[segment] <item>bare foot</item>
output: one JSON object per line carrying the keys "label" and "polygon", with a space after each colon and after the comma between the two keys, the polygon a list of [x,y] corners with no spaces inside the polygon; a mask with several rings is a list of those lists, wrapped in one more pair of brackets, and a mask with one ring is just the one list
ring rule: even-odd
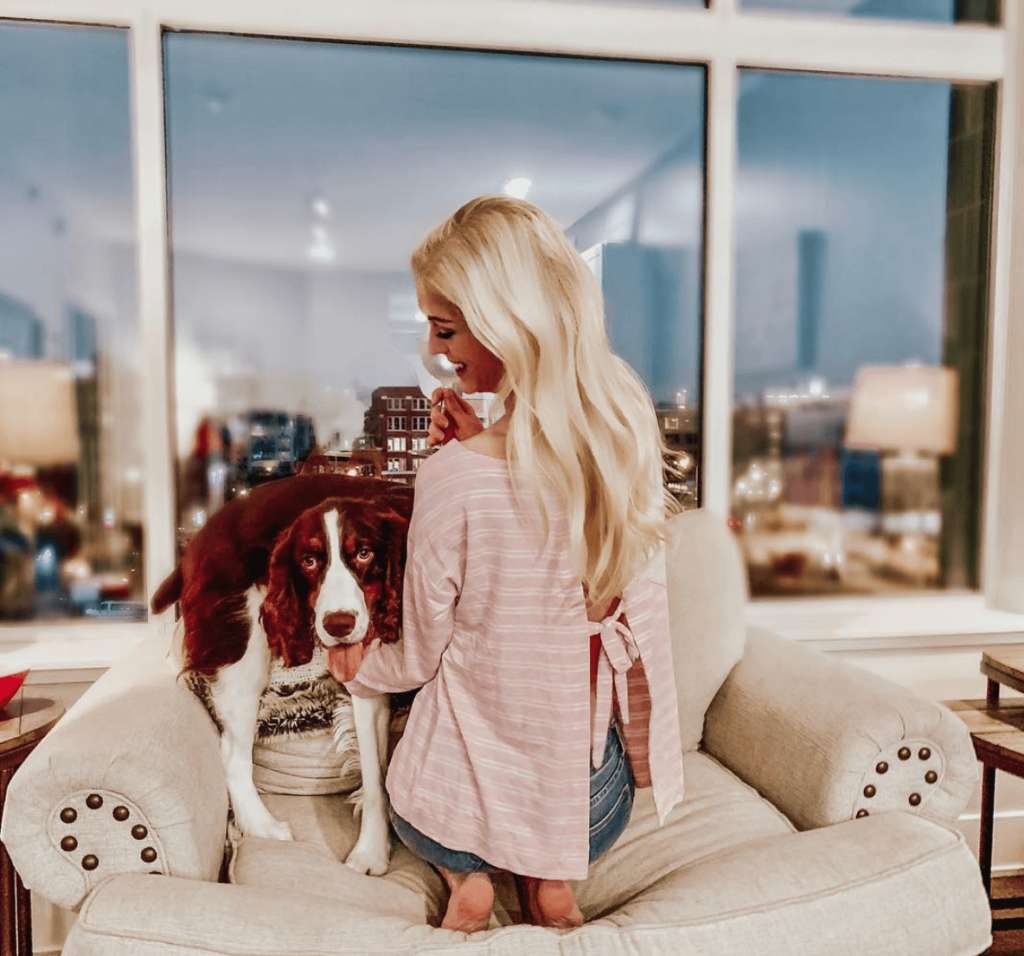
{"label": "bare foot", "polygon": [[479,932],[487,927],[494,904],[494,889],[489,874],[485,873],[460,874],[439,868],[449,887],[450,893],[446,914],[441,924],[442,928],[468,933]]}
{"label": "bare foot", "polygon": [[583,916],[575,900],[572,888],[564,880],[543,880],[530,877],[521,877],[525,894],[519,897],[524,905],[524,916],[535,925],[557,928],[574,928],[583,925]]}

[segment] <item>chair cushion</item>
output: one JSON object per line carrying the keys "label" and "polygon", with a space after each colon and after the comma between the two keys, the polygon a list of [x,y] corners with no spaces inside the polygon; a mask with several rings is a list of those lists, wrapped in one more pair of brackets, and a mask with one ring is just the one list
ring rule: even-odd
{"label": "chair cushion", "polygon": [[795,953],[826,953],[837,956],[890,953],[902,956],[966,956],[984,951],[991,944],[990,914],[974,858],[958,832],[903,811],[893,811],[810,831],[765,836],[678,868],[603,917],[567,933],[526,926],[504,926],[468,936],[362,910],[315,895],[297,881],[290,892],[136,874],[115,877],[102,883],[90,896],[62,952],[64,956],[189,956],[198,952],[236,956],[342,956],[429,952],[485,956],[601,956],[626,952],[657,956],[791,956]]}
{"label": "chair cushion", "polygon": [[677,514],[669,521],[666,548],[666,577],[682,745],[684,752],[695,750],[701,742],[705,713],[731,669],[742,657],[745,639],[745,610],[748,598],[746,573],[738,545],[722,518],[702,508]]}
{"label": "chair cushion", "polygon": [[389,870],[382,878],[358,874],[343,863],[358,838],[358,822],[353,815],[353,806],[345,795],[296,796],[280,794],[263,794],[263,799],[273,816],[290,824],[295,841],[280,841],[249,837],[233,837],[229,879],[234,884],[290,891],[297,885],[309,888],[310,892],[358,907],[361,911],[386,916],[401,916],[413,923],[422,923],[441,909],[446,892],[442,879],[434,869],[417,858],[392,836],[392,856]]}
{"label": "chair cushion", "polygon": [[[650,789],[638,790],[630,823],[614,847],[592,865],[588,879],[574,884],[581,908],[587,920],[605,915],[681,866],[708,859],[748,841],[793,832],[793,826],[775,808],[706,753],[695,751],[684,755],[687,796],[660,829]],[[236,844],[229,875],[236,884],[286,890],[298,884],[321,896],[329,896],[382,916],[405,915],[412,922],[440,923],[447,894],[436,870],[416,857],[393,837],[392,867],[382,879],[356,874],[341,864],[357,838],[358,828],[349,803],[341,796],[296,797],[272,794],[263,796],[271,813],[291,824],[296,843],[244,838]],[[492,928],[519,922],[519,907],[512,880],[504,873],[496,881],[497,898]],[[387,882],[387,892],[381,892],[381,879]]]}

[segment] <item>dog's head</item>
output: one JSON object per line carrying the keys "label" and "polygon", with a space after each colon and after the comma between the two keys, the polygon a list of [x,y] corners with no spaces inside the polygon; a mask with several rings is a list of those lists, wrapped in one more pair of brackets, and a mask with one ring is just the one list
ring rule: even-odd
{"label": "dog's head", "polygon": [[332,661],[332,672],[355,676],[364,648],[374,639],[392,643],[400,638],[403,575],[409,519],[387,503],[348,498],[331,498],[307,510],[279,534],[269,561],[267,591],[261,610],[261,620],[272,650],[290,667],[310,661],[317,638],[327,649]]}

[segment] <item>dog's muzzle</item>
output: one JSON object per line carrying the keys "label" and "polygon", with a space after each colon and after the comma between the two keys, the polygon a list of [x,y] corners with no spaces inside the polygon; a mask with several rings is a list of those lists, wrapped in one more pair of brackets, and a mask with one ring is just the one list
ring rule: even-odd
{"label": "dog's muzzle", "polygon": [[324,616],[322,623],[325,632],[340,643],[325,647],[329,672],[340,682],[346,682],[354,679],[361,663],[365,649],[364,641],[345,642],[352,634],[357,618],[355,614],[343,611],[334,611]]}

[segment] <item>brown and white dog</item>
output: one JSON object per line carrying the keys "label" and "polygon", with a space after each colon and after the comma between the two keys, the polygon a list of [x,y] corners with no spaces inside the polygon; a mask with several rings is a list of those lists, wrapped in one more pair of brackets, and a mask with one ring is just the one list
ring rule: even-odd
{"label": "brown and white dog", "polygon": [[[243,833],[266,838],[291,839],[290,828],[267,810],[254,785],[252,757],[259,703],[275,656],[288,668],[311,661],[317,641],[325,648],[329,670],[338,681],[354,678],[365,650],[377,641],[391,643],[401,638],[402,583],[414,489],[383,480],[337,475],[305,475],[267,483],[223,506],[192,539],[174,572],[158,588],[150,604],[154,614],[180,602],[181,669],[211,678],[210,697],[222,729],[221,750],[235,822]],[[362,777],[361,832],[345,863],[360,872],[379,875],[387,869],[390,854],[384,777],[390,710],[388,694],[370,698],[351,698]]]}

